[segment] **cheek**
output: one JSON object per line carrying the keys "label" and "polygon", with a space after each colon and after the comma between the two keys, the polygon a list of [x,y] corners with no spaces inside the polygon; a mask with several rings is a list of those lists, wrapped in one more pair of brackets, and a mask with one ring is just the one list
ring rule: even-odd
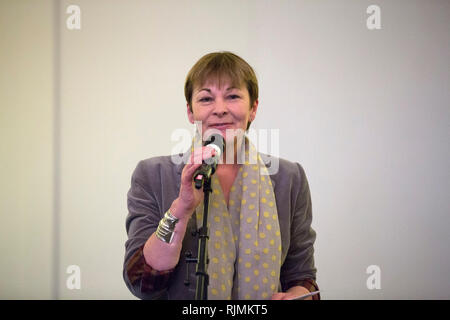
{"label": "cheek", "polygon": [[207,118],[207,114],[204,109],[196,107],[194,107],[193,110],[193,117],[195,121],[201,121]]}
{"label": "cheek", "polygon": [[249,107],[247,106],[244,108],[240,108],[238,111],[237,109],[234,115],[236,120],[237,120],[241,123],[245,124],[246,125],[249,120],[250,122],[251,117],[251,114],[249,109],[246,109]]}
{"label": "cheek", "polygon": [[207,129],[207,125],[206,125],[209,114],[207,111],[207,110],[199,108],[194,108],[193,111],[193,118],[195,122],[201,122],[202,132],[205,132]]}

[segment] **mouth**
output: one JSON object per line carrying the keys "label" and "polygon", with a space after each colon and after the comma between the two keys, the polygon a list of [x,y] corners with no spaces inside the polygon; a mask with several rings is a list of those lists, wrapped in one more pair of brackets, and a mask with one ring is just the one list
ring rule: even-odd
{"label": "mouth", "polygon": [[228,122],[229,123],[217,123],[209,125],[209,127],[218,129],[221,130],[219,129],[224,129],[231,128],[233,124]]}

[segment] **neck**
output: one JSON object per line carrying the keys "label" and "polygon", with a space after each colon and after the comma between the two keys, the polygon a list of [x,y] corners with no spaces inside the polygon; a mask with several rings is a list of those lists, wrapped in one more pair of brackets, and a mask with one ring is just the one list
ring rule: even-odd
{"label": "neck", "polygon": [[233,159],[230,161],[227,160],[227,150],[225,147],[222,156],[222,160],[221,164],[223,165],[232,166],[239,166],[238,159],[238,150],[240,150],[243,142],[239,143],[236,141],[234,141],[233,148],[234,148],[234,152]]}

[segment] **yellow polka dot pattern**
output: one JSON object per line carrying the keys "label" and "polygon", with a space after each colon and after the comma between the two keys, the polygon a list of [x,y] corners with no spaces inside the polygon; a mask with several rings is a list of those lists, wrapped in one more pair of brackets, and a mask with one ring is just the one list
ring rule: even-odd
{"label": "yellow polka dot pattern", "polygon": [[[228,207],[218,177],[213,176],[208,221],[209,233],[208,250],[209,259],[208,271],[209,277],[208,299],[253,299],[257,300],[270,299],[271,295],[277,291],[280,273],[281,247],[281,239],[275,197],[272,184],[266,168],[260,156],[246,137],[246,150],[250,149],[250,153],[246,153],[249,158],[258,159],[252,162],[247,160],[241,167],[230,190]],[[197,226],[201,228],[202,222],[203,202],[196,210]]]}

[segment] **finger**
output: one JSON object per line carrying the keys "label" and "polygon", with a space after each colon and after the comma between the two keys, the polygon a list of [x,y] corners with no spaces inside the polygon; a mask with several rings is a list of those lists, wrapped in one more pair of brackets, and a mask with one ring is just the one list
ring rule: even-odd
{"label": "finger", "polygon": [[196,156],[200,156],[204,159],[209,158],[215,156],[216,152],[217,151],[213,148],[209,146],[203,146],[203,147],[197,150],[194,150],[194,155]]}
{"label": "finger", "polygon": [[193,176],[195,172],[202,164],[200,163],[198,164],[194,164],[186,165],[182,172],[181,183],[185,184],[189,184],[192,182]]}
{"label": "finger", "polygon": [[213,149],[209,147],[203,147],[202,149],[197,152],[194,151],[191,155],[189,159],[188,163],[185,167],[186,171],[190,173],[190,171],[195,171],[202,163],[203,165],[204,160],[214,157],[216,154],[216,150]]}
{"label": "finger", "polygon": [[204,160],[214,157],[216,155],[216,151],[214,148],[203,146],[202,148],[194,149],[190,156],[188,162],[183,169],[181,180],[181,183],[187,186],[192,183],[193,177],[196,170],[203,164]]}
{"label": "finger", "polygon": [[196,153],[194,154],[193,155],[190,163],[193,164],[201,164],[203,163],[203,159],[209,158],[205,156],[201,153]]}
{"label": "finger", "polygon": [[188,161],[188,164],[200,164],[204,162],[202,161],[216,156],[216,150],[213,148],[206,146],[204,146],[204,147],[196,149],[193,150]]}
{"label": "finger", "polygon": [[191,154],[187,163],[188,164],[196,164],[198,163],[198,159],[200,155],[201,157],[201,153],[198,153],[200,152],[194,150]]}
{"label": "finger", "polygon": [[271,298],[273,300],[282,300],[284,295],[285,295],[285,293],[279,292],[278,293],[274,293]]}
{"label": "finger", "polygon": [[216,155],[216,151],[215,149],[211,147],[206,146],[204,147],[203,148],[203,152],[204,158],[207,157],[205,158],[210,158],[215,156]]}

